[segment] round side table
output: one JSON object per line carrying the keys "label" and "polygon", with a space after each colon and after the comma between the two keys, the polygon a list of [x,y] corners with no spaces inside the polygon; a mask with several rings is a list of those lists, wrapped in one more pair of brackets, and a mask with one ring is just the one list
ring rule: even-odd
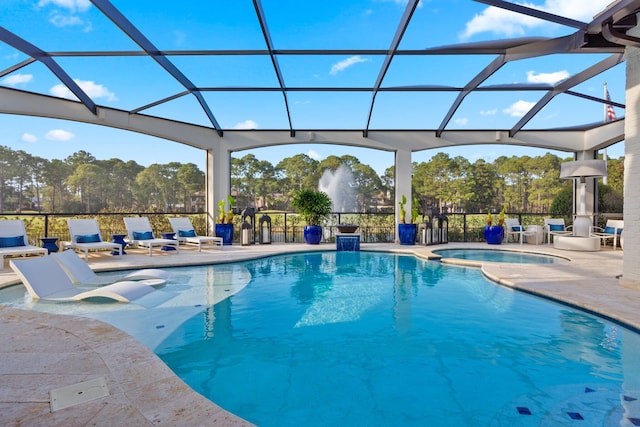
{"label": "round side table", "polygon": [[59,247],[57,246],[57,242],[58,238],[56,237],[44,237],[40,239],[43,242],[42,247],[48,250],[48,253],[57,252],[59,251]]}
{"label": "round side table", "polygon": [[[126,255],[125,248],[127,244],[124,239],[127,235],[128,234],[113,234],[112,237],[112,242],[118,244],[120,244],[122,249],[121,250],[122,255]],[[111,254],[114,255],[118,255],[118,251],[112,251]]]}
{"label": "round side table", "polygon": [[[174,240],[175,240],[175,232],[164,232],[166,233],[161,233],[163,239]],[[166,251],[171,251],[176,250],[176,248],[172,246],[163,246],[161,249],[161,250]]]}

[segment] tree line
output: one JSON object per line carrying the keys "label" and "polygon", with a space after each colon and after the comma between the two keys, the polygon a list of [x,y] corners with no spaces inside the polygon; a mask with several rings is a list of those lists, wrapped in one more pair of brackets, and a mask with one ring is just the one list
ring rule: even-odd
{"label": "tree line", "polygon": [[[142,166],[132,160],[126,161],[119,159],[99,160],[86,151],[79,151],[62,160],[41,158],[22,151],[0,146],[0,212],[22,212],[26,210],[53,213],[118,212],[201,212],[205,210],[205,174],[195,164],[175,162]],[[508,212],[571,214],[573,194],[572,180],[559,179],[560,164],[571,158],[561,158],[550,153],[540,156],[502,156],[491,162],[480,159],[472,163],[462,156],[451,157],[445,153],[437,153],[429,161],[412,163],[412,196],[419,202],[421,213],[436,209],[446,212],[475,212],[498,211],[504,207]],[[394,193],[394,166],[387,168],[382,175],[353,156],[330,156],[318,162],[304,153],[286,158],[274,165],[251,154],[233,158],[231,166],[231,190],[240,209],[248,206],[263,209],[292,211],[290,201],[294,192],[303,189],[317,189],[319,181],[325,171],[335,171],[343,165],[351,172],[351,180],[340,182],[346,193],[353,195],[354,212],[390,212],[395,208]],[[608,185],[599,184],[599,212],[622,212],[623,184],[623,159],[608,159]]]}
{"label": "tree line", "polygon": [[[550,153],[539,156],[500,156],[492,162],[479,159],[472,163],[462,156],[451,157],[443,152],[435,154],[428,162],[413,162],[412,167],[412,197],[418,201],[422,213],[430,213],[432,208],[444,212],[477,212],[498,211],[504,208],[509,212],[536,213],[551,213],[559,215],[568,215],[572,214],[573,180],[560,179],[560,164],[573,158],[562,158]],[[341,184],[350,186],[355,193],[356,212],[393,211],[396,205],[394,199],[394,166],[388,167],[382,175],[378,175],[374,169],[350,155],[328,157],[320,161],[315,160],[303,153],[284,159],[274,166],[267,161],[259,161],[252,153],[241,157],[232,159],[232,188],[237,196],[239,206],[256,206],[271,209],[291,210],[289,202],[294,192],[304,188],[317,189],[319,179],[326,170],[336,171],[340,165],[346,165],[351,171],[353,178],[351,182]],[[608,185],[599,184],[599,212],[622,212],[623,190],[623,159],[608,159]]]}

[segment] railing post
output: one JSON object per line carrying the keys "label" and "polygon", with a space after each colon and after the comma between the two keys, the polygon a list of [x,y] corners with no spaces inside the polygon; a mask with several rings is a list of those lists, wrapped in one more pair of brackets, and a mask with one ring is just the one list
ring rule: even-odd
{"label": "railing post", "polygon": [[285,211],[284,216],[284,243],[287,243],[287,214]]}
{"label": "railing post", "polygon": [[48,232],[48,214],[45,214],[44,217],[44,237],[47,237],[49,235]]}
{"label": "railing post", "polygon": [[463,213],[463,242],[467,242],[467,217],[466,213]]}

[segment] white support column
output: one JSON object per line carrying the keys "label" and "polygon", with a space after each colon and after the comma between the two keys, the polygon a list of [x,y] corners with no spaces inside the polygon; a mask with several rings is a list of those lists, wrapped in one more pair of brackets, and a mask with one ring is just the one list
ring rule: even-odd
{"label": "white support column", "polygon": [[218,207],[217,205],[220,200],[225,200],[230,193],[231,187],[230,171],[231,165],[231,153],[226,143],[222,142],[211,149],[207,150],[206,167],[206,181],[207,203],[207,209],[211,216],[210,220],[212,224],[207,224],[213,229]]}
{"label": "white support column", "polygon": [[[579,179],[574,180],[574,214],[573,229],[576,236],[588,236],[590,228],[594,224],[595,214],[597,206],[597,180],[600,178],[586,178],[584,183],[581,183]],[[596,152],[592,151],[584,151],[576,153],[576,160],[592,160],[596,158]]]}
{"label": "white support column", "polygon": [[411,151],[398,149],[395,153],[395,206],[394,210],[395,214],[395,234],[396,232],[395,242],[399,244],[398,229],[398,225],[400,222],[400,216],[398,203],[401,199],[403,194],[407,198],[407,202],[405,206],[406,216],[406,221],[409,222],[411,213],[412,201],[412,188],[411,184],[412,178]]}
{"label": "white support column", "polygon": [[[624,229],[623,234],[625,242],[631,242],[626,244],[623,253],[623,276],[620,283],[624,286],[640,290],[640,252],[634,247],[640,236],[640,185],[637,185],[637,178],[640,174],[640,122],[640,48],[628,46],[626,50],[626,56],[625,129],[624,189],[624,206],[623,210],[624,222]],[[636,26],[628,31],[627,34],[636,37],[640,37],[640,27]]]}

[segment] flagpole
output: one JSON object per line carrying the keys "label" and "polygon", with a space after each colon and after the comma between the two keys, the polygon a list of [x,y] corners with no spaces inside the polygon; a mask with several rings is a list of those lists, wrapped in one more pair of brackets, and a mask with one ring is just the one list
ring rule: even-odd
{"label": "flagpole", "polygon": [[[603,104],[603,113],[604,111],[603,118],[603,123],[607,123],[608,119],[608,104],[604,103],[606,104]],[[607,151],[605,147],[602,151],[603,153],[603,158],[605,162],[605,170],[609,170],[607,168]],[[607,99],[607,84],[608,83],[604,82],[604,98]],[[603,184],[606,185],[608,184],[607,175],[606,173],[603,178]]]}

